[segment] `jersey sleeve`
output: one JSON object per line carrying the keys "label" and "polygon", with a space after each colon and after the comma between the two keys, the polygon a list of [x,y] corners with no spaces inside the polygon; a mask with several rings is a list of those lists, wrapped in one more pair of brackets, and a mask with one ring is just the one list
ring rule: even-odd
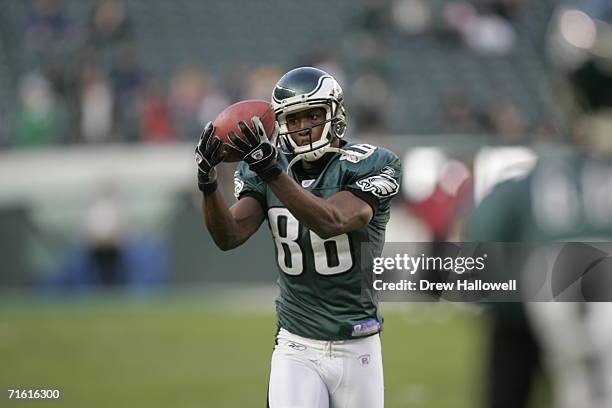
{"label": "jersey sleeve", "polygon": [[349,178],[345,188],[368,203],[373,209],[375,214],[379,209],[388,207],[391,199],[398,193],[400,185],[401,169],[401,163],[398,157],[392,152],[388,150],[380,148],[376,148],[375,153],[357,163],[353,171],[349,172]]}
{"label": "jersey sleeve", "polygon": [[248,196],[255,198],[260,204],[265,211],[266,209],[266,187],[263,181],[253,172],[249,169],[247,163],[241,162],[236,170],[234,174],[234,195],[238,200]]}

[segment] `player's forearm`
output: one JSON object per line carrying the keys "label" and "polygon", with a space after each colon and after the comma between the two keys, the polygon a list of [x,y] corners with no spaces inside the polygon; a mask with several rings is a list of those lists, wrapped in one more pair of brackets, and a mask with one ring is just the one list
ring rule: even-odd
{"label": "player's forearm", "polygon": [[218,190],[212,193],[203,194],[202,207],[206,226],[214,241],[217,246],[224,251],[235,248],[241,244],[239,230],[239,226],[224,201]]}
{"label": "player's forearm", "polygon": [[326,239],[354,229],[351,214],[345,214],[338,210],[335,206],[303,189],[284,172],[278,178],[268,183],[268,184],[276,196],[289,210],[293,215],[310,229],[322,238]]}

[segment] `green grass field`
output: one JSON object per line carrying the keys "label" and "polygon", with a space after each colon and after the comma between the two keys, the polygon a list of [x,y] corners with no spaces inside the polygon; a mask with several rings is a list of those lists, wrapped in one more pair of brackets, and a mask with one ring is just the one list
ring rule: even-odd
{"label": "green grass field", "polygon": [[[0,388],[58,387],[64,390],[63,400],[50,406],[75,407],[264,407],[275,325],[271,307],[250,307],[249,302],[240,299],[192,293],[184,298],[179,295],[134,299],[117,296],[44,303],[17,299],[0,301]],[[459,311],[449,305],[389,305],[385,314],[385,330],[382,336],[387,407],[458,408],[478,406],[481,394],[480,384],[484,343],[482,317],[471,312]],[[41,407],[49,404],[16,402],[11,405],[3,394],[0,406]],[[225,298],[222,304],[214,299]]]}

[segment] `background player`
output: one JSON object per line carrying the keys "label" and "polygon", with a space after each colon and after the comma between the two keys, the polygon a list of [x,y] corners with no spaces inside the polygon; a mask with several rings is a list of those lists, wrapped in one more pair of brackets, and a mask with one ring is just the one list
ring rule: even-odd
{"label": "background player", "polygon": [[[612,325],[609,317],[612,312],[610,286],[598,280],[598,289],[584,285],[586,301],[580,302],[581,298],[564,298],[553,292],[557,302],[503,303],[491,305],[492,317],[488,407],[502,408],[527,406],[529,391],[541,354],[547,362],[554,389],[556,408],[578,407],[595,408],[612,406]],[[495,188],[472,213],[468,231],[468,238],[475,241],[490,242],[587,242],[600,241],[609,242],[612,237],[612,202],[610,198],[612,182],[612,161],[605,155],[607,139],[589,133],[576,139],[578,150],[565,150],[541,159],[532,172],[522,179],[506,181]],[[594,274],[601,259],[593,257],[590,245],[578,246],[566,246],[555,258],[554,266],[549,273],[552,277],[567,276],[576,277],[570,282],[578,282],[584,274]]]}
{"label": "background player", "polygon": [[389,218],[389,201],[399,190],[400,162],[396,155],[385,149],[363,144],[349,144],[343,140],[347,124],[342,91],[335,79],[320,69],[304,67],[287,72],[276,85],[271,98],[279,126],[275,132],[284,154],[278,154],[275,146],[269,140],[258,118],[253,118],[252,129],[241,121],[242,138],[231,134],[232,145],[223,146],[243,159],[235,175],[236,204],[229,209],[218,192],[214,166],[224,158],[216,153],[221,141],[215,137],[212,123],[206,126],[196,150],[199,173],[199,185],[204,195],[202,208],[207,227],[217,245],[225,251],[241,245],[267,220],[276,246],[280,293],[277,302],[278,327],[277,342],[272,359],[268,400],[271,407],[382,407],[384,403],[382,360],[379,335],[383,322],[378,310],[376,295],[366,282],[368,268],[373,258],[381,253],[384,242],[385,226]]}

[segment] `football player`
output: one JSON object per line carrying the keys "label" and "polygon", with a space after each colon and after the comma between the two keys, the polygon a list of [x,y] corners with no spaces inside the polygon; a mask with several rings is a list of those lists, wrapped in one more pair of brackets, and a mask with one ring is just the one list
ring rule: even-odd
{"label": "football player", "polygon": [[[552,377],[555,396],[555,407],[562,408],[576,407],[595,408],[612,407],[612,303],[564,301],[560,294],[553,292],[559,302],[501,303],[490,305],[493,318],[490,365],[488,407],[500,408],[527,407],[531,385],[538,367],[542,347],[543,356]],[[612,161],[588,153],[589,146],[582,146],[587,152],[566,152],[541,159],[533,170],[525,177],[502,182],[484,199],[471,215],[467,233],[470,240],[485,242],[527,242],[534,243],[567,241],[610,242],[612,237],[612,199]],[[594,294],[586,281],[578,281],[595,269],[601,257],[592,259],[590,245],[585,243],[583,251],[566,249],[559,254],[549,272],[551,279],[573,277],[592,299],[611,300],[610,287],[600,279],[600,287]]]}
{"label": "football player", "polygon": [[259,119],[254,117],[251,124],[240,122],[241,135],[230,135],[231,144],[226,144],[224,149],[242,158],[234,179],[237,202],[229,209],[218,192],[214,166],[223,160],[223,154],[216,155],[220,142],[211,123],[207,123],[196,150],[199,186],[203,193],[203,212],[207,227],[217,245],[225,251],[234,248],[245,242],[266,219],[276,246],[276,258],[280,272],[278,282],[280,294],[276,301],[278,331],[272,359],[268,396],[269,407],[327,407],[376,408],[384,405],[382,356],[379,335],[383,322],[379,311],[376,293],[368,283],[373,258],[381,255],[390,209],[390,200],[399,190],[400,160],[391,151],[368,144],[353,144],[345,142],[347,119],[341,87],[332,76],[317,68],[301,67],[288,72],[276,84],[271,98],[277,121],[273,135],[267,135]]}

